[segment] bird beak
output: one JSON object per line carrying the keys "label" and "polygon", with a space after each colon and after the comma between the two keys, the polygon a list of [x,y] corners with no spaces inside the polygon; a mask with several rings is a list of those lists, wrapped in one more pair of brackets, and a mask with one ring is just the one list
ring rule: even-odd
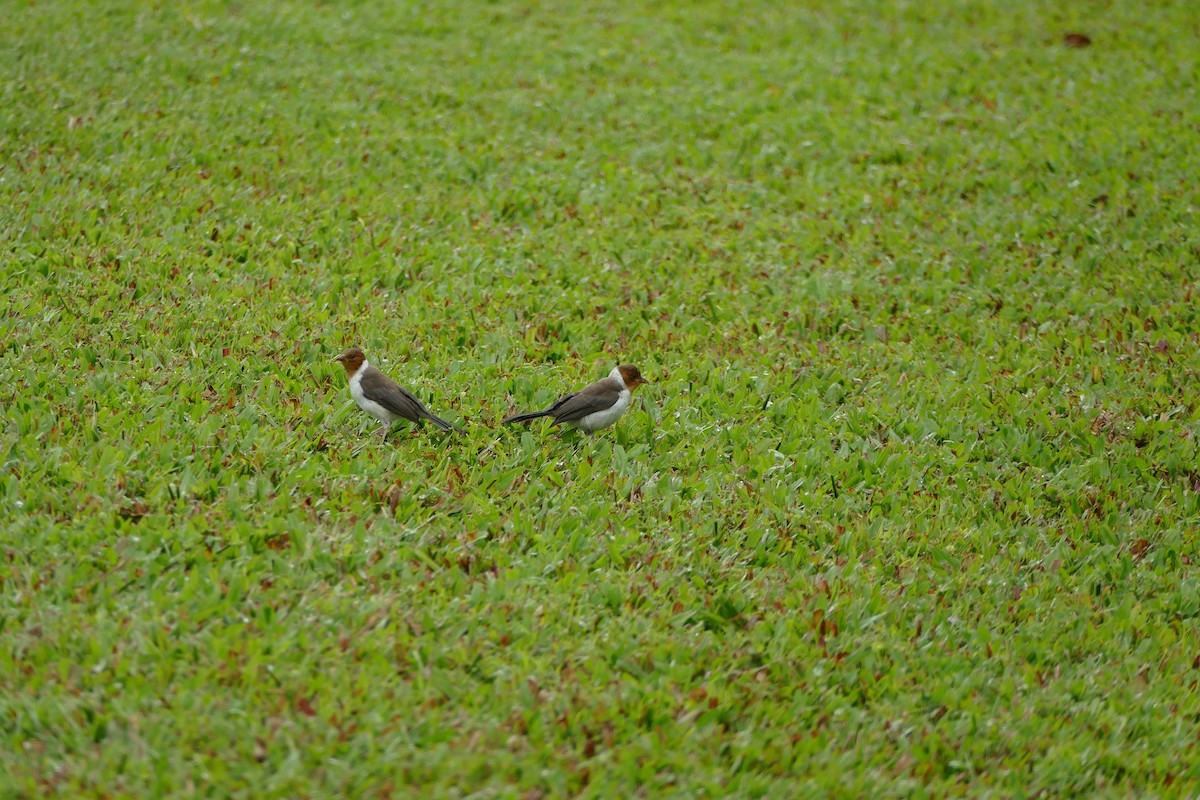
{"label": "bird beak", "polygon": [[340,355],[331,361],[335,362],[339,362],[344,361],[345,356],[344,355]]}

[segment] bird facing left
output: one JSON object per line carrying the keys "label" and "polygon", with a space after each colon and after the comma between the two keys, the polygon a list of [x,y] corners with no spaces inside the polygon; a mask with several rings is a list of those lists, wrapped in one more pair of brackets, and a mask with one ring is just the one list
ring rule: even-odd
{"label": "bird facing left", "polygon": [[392,424],[399,419],[405,419],[417,424],[426,419],[443,429],[464,433],[462,429],[434,415],[410,392],[382,373],[368,362],[363,351],[357,347],[351,347],[333,360],[342,364],[346,372],[351,394],[357,405],[382,423],[381,433],[385,441]]}

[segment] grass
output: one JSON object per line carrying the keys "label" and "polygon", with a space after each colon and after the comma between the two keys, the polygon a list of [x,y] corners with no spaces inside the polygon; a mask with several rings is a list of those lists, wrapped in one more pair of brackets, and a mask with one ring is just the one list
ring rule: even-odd
{"label": "grass", "polygon": [[[1200,512],[1196,38],[1200,15],[1189,3],[849,3],[497,3],[11,4],[0,40],[1,397],[0,552],[0,797],[990,796],[1182,796],[1199,794]],[[595,436],[495,424],[599,377],[629,361],[655,381],[615,427]],[[331,358],[352,343],[468,435],[397,431],[381,445]],[[1065,47],[1069,32],[1087,33],[1091,48]]]}

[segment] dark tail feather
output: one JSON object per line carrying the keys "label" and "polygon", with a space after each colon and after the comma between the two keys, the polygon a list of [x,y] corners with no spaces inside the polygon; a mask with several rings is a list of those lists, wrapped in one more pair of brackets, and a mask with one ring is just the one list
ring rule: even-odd
{"label": "dark tail feather", "polygon": [[502,424],[528,421],[534,419],[546,416],[550,416],[552,412],[549,410],[541,410],[543,411],[530,412],[511,416],[502,420]]}
{"label": "dark tail feather", "polygon": [[427,419],[439,427],[444,430],[456,432],[462,434],[466,433],[464,430],[432,414],[428,414]]}

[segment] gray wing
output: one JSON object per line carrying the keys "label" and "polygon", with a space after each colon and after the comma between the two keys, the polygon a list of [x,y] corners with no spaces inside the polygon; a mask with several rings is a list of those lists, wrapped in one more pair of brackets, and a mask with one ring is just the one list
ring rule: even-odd
{"label": "gray wing", "polygon": [[611,408],[618,400],[620,396],[620,391],[606,388],[595,388],[591,386],[581,392],[567,396],[558,401],[550,410],[556,422],[568,422],[578,420],[593,413]]}
{"label": "gray wing", "polygon": [[415,422],[423,418],[430,418],[429,413],[416,397],[407,390],[378,372],[370,372],[362,378],[362,387],[364,396],[396,414]]}

